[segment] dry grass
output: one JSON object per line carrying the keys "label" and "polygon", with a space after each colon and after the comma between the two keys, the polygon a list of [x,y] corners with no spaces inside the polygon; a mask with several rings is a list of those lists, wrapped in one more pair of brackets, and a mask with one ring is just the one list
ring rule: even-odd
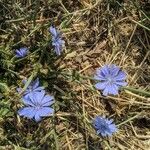
{"label": "dry grass", "polygon": [[[1,119],[0,135],[1,135],[0,149],[35,149],[78,150],[150,150],[150,97],[141,93],[123,89],[119,95],[114,97],[110,96],[106,97],[102,96],[101,93],[93,88],[94,81],[84,77],[86,76],[93,77],[96,68],[112,63],[119,65],[128,74],[128,86],[134,87],[146,91],[150,91],[150,30],[149,26],[150,20],[150,3],[143,1],[138,1],[106,0],[80,0],[64,1],[38,0],[35,2],[28,0],[23,2],[17,1],[10,4],[4,0],[0,1],[1,5],[2,22],[1,27],[1,44],[0,48],[1,58],[1,71],[0,75],[1,81],[5,82],[11,92],[6,92],[3,99],[11,105],[11,114]],[[15,93],[15,89],[20,83],[22,78],[30,76],[34,69],[34,65],[40,57],[45,59],[41,62],[42,66],[38,75],[46,86],[48,91],[55,94],[56,100],[55,108],[56,112],[55,116],[44,120],[38,124],[17,116],[16,111],[20,106],[21,102]],[[51,58],[45,55],[52,51],[43,45],[49,40],[48,28],[52,23],[60,29],[66,42],[65,55],[59,58]],[[102,138],[97,136],[91,124],[92,119],[97,115],[105,115],[114,119],[119,128],[118,132],[109,138]],[[13,51],[12,50],[24,44],[29,47],[31,52],[30,56],[15,64],[12,60]],[[52,76],[54,70],[54,78]]]}

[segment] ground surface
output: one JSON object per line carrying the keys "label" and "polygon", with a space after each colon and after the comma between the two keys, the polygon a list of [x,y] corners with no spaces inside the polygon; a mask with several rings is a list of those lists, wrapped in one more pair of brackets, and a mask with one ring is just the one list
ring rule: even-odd
{"label": "ground surface", "polygon": [[[1,35],[0,39],[1,43],[0,48],[0,88],[1,92],[0,111],[0,149],[21,150],[29,149],[30,150],[112,150],[150,150],[150,101],[149,92],[146,93],[142,91],[150,91],[150,2],[143,0],[68,0],[39,0],[35,1],[29,0],[16,0],[12,1],[0,0],[0,31]],[[23,105],[20,97],[16,91],[16,88],[22,86],[22,79],[30,77],[37,67],[38,69],[37,75],[40,79],[41,85],[45,86],[47,91],[55,96],[56,102],[54,106],[56,112],[54,117],[44,119],[39,123],[17,116],[17,110]],[[94,76],[96,68],[111,63],[119,66],[127,73],[127,77],[128,86],[133,87],[139,90],[122,90],[118,96],[111,96],[105,97],[93,87],[95,82],[89,78]],[[102,138],[97,135],[91,124],[92,119],[97,115],[104,115],[113,119],[118,126],[118,132],[109,138]],[[65,44],[64,52],[59,58],[54,54],[50,42],[51,36],[48,30],[51,24],[61,31]],[[28,56],[22,59],[18,59],[14,58],[14,50],[23,46],[28,47],[30,52]]]}

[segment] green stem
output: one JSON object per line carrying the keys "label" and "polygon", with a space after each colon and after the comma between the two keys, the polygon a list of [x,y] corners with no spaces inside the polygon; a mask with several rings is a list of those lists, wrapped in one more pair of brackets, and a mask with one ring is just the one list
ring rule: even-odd
{"label": "green stem", "polygon": [[[137,94],[142,94],[142,95],[150,97],[150,91],[145,91],[141,89],[137,89],[133,87],[122,87],[121,89],[127,90]],[[97,80],[92,77],[80,75],[80,73],[76,72],[76,73],[79,77],[80,78],[93,80],[98,81],[100,80]],[[62,73],[62,74],[70,76],[73,76],[73,74],[66,73]]]}
{"label": "green stem", "polygon": [[138,117],[141,113],[139,113],[134,116],[130,118],[129,118],[126,120],[117,125],[117,127],[121,127],[120,126],[129,122],[133,120]]}
{"label": "green stem", "polygon": [[[92,77],[81,75],[79,74],[81,73],[76,72],[76,76],[77,74],[80,78],[84,79],[97,80]],[[63,75],[72,76],[73,76],[73,74],[69,74],[69,73],[62,72]],[[99,81],[99,80],[98,79],[98,81]]]}
{"label": "green stem", "polygon": [[25,91],[32,81],[35,76],[35,72],[33,72],[24,86],[22,90],[21,94]]}
{"label": "green stem", "polygon": [[36,50],[25,57],[20,59],[18,59],[15,61],[14,62],[15,64],[20,62],[28,58],[34,54],[40,51],[42,49],[38,49]]}
{"label": "green stem", "polygon": [[146,96],[150,96],[150,91],[146,91],[139,89],[137,89],[133,87],[123,87],[121,88],[132,92],[138,94],[138,93]]}
{"label": "green stem", "polygon": [[37,64],[34,71],[33,71],[31,75],[28,79],[28,80],[24,86],[20,94],[18,95],[20,95],[25,91],[32,81],[35,76],[37,75],[39,68],[38,69],[38,64]]}
{"label": "green stem", "polygon": [[9,54],[5,51],[4,50],[0,50],[0,54],[1,53],[5,54],[9,56],[11,55]]}
{"label": "green stem", "polygon": [[19,73],[16,72],[10,69],[4,68],[3,69],[17,76],[18,77],[20,77]]}
{"label": "green stem", "polygon": [[56,150],[59,150],[59,145],[56,132],[54,131],[56,130],[53,130],[53,134],[55,142],[55,146]]}

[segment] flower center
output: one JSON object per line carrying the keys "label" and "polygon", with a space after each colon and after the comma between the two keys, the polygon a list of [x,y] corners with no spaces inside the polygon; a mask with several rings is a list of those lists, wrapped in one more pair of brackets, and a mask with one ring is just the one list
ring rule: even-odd
{"label": "flower center", "polygon": [[114,81],[112,77],[108,77],[107,79],[109,83],[113,83]]}
{"label": "flower center", "polygon": [[102,124],[101,126],[101,130],[106,131],[108,128],[106,124]]}
{"label": "flower center", "polygon": [[37,110],[41,109],[41,105],[39,104],[37,104],[36,107]]}

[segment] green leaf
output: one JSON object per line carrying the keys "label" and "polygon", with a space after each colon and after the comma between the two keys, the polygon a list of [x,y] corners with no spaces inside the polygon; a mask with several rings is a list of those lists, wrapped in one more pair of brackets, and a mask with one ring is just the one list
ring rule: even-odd
{"label": "green leaf", "polygon": [[9,90],[9,89],[6,83],[4,83],[0,82],[0,90],[4,92],[8,92]]}

